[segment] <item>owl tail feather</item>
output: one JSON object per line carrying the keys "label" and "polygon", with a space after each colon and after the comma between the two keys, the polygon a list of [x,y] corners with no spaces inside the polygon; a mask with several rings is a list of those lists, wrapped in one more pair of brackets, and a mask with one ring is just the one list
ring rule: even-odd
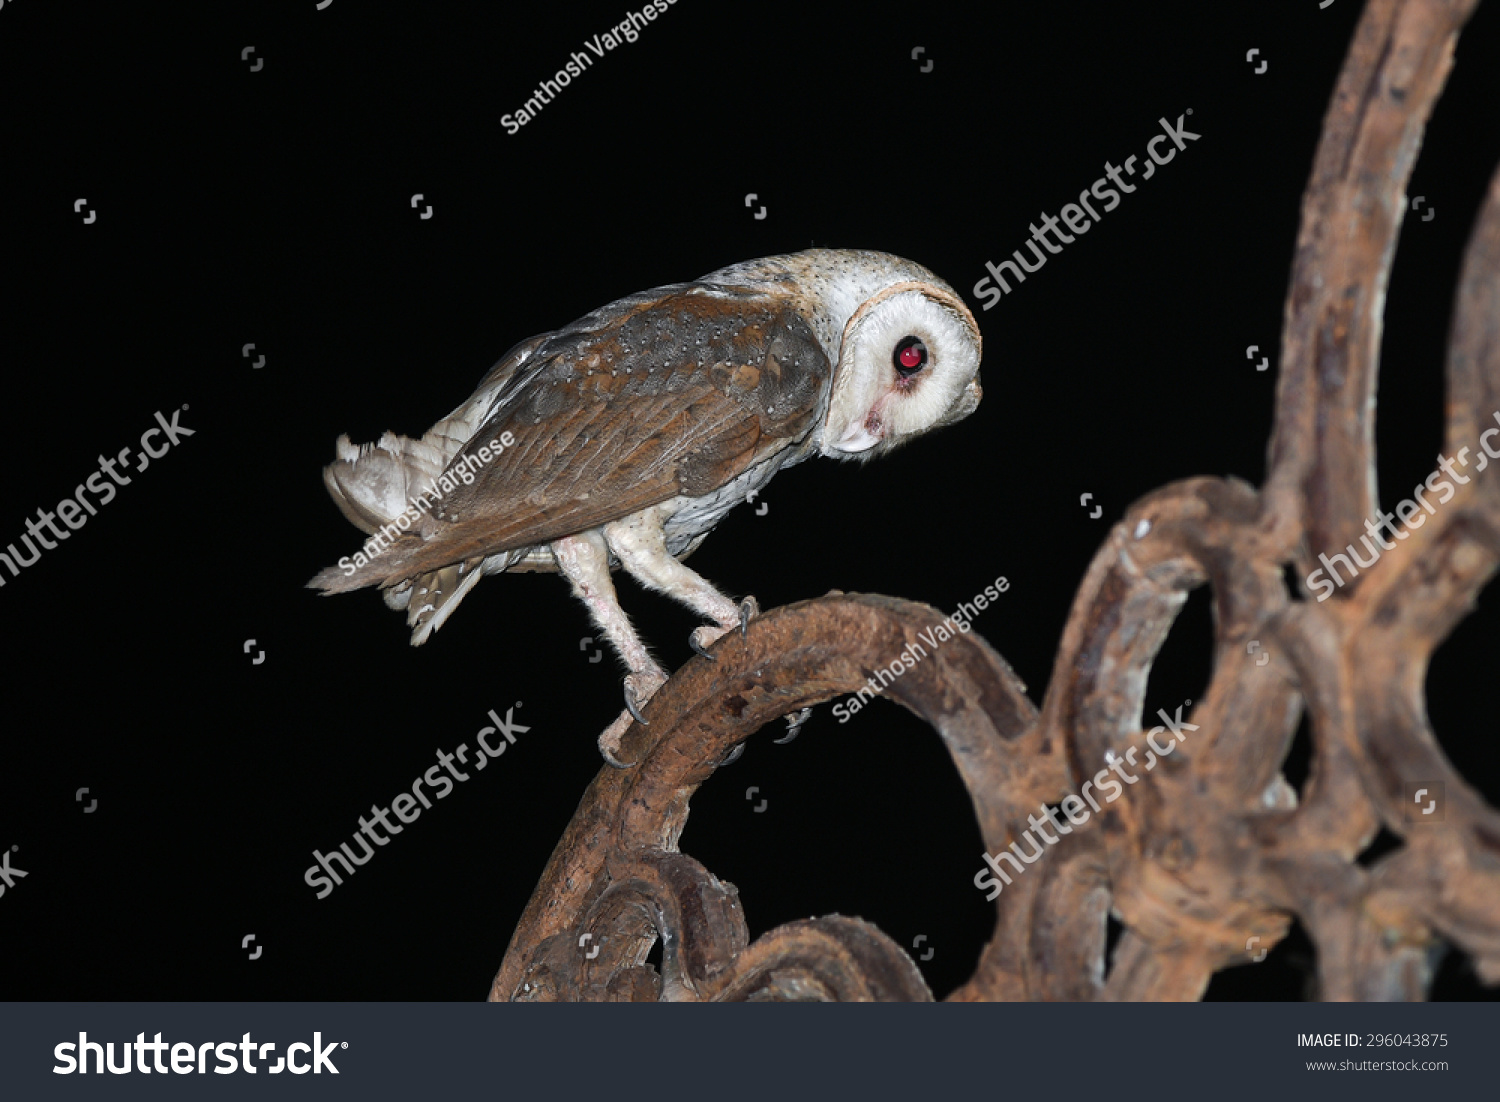
{"label": "owl tail feather", "polygon": [[[379,557],[349,573],[336,566],[325,569],[308,582],[308,587],[321,590],[326,596],[377,584],[387,587],[382,595],[390,608],[407,611],[407,623],[412,629],[411,645],[420,646],[442,626],[485,571],[483,556],[440,568],[391,585],[401,574],[399,562],[387,561],[401,549],[393,547],[388,555]],[[421,543],[415,539],[410,550],[415,551]]]}
{"label": "owl tail feather", "polygon": [[[336,441],[336,461],[324,468],[323,479],[328,492],[348,520],[373,537],[353,556],[344,556],[337,565],[321,571],[308,585],[327,594],[351,591],[371,585],[391,586],[406,580],[409,575],[401,569],[407,559],[423,544],[421,539],[398,522],[413,502],[435,484],[448,460],[447,450],[433,440],[438,426],[420,441],[388,432],[376,443],[356,446],[344,434]],[[462,445],[455,441],[453,451]]]}
{"label": "owl tail feather", "polygon": [[[372,547],[372,543],[367,543],[356,556],[344,556],[339,564],[322,570],[307,583],[308,587],[319,590],[326,595],[349,592],[374,585],[387,589],[388,593],[404,592],[409,572],[402,569],[406,560],[420,548],[421,541],[414,538],[408,546],[404,540],[388,547],[383,553],[377,550],[373,556],[365,550]],[[407,604],[403,603],[391,607],[405,608]]]}
{"label": "owl tail feather", "polygon": [[363,547],[359,556],[342,558],[340,564],[323,570],[308,583],[328,595],[380,584],[389,607],[408,612],[407,623],[412,629],[412,646],[421,645],[441,626],[480,577],[483,558],[451,565],[408,579],[402,566],[423,546],[420,537],[400,533],[396,520],[412,501],[435,483],[453,453],[463,442],[442,434],[448,423],[443,421],[420,441],[388,432],[376,443],[355,447],[346,435],[336,443],[337,461],[324,469],[324,483],[348,520],[377,538]]}
{"label": "owl tail feather", "polygon": [[366,533],[373,534],[382,527],[391,524],[421,497],[431,491],[444,470],[476,432],[492,408],[498,383],[482,386],[476,394],[429,429],[420,440],[386,431],[376,443],[355,446],[345,434],[336,440],[336,461],[323,470],[325,486],[346,518]]}
{"label": "owl tail feather", "polygon": [[[413,629],[411,646],[420,646],[444,623],[481,576],[483,559],[476,558],[421,575],[412,580],[409,595],[403,593],[406,603],[408,625]],[[394,607],[403,607],[393,603],[394,591],[387,591],[386,602]]]}
{"label": "owl tail feather", "polygon": [[420,441],[386,431],[377,443],[354,446],[347,435],[341,435],[336,442],[337,460],[325,468],[323,474],[325,486],[345,517],[366,533],[374,534],[383,526],[392,524],[418,498],[431,489],[451,458],[449,451],[430,442],[432,431]]}
{"label": "owl tail feather", "polygon": [[[515,370],[531,348],[512,351],[487,377],[473,396],[426,432],[420,440],[387,432],[375,443],[355,446],[346,434],[336,441],[336,461],[323,470],[325,486],[345,517],[363,531],[375,537],[360,553],[318,573],[307,585],[329,595],[379,585],[390,608],[407,611],[413,645],[420,645],[444,623],[486,569],[484,556],[445,566],[413,577],[405,565],[422,549],[425,541],[413,531],[399,530],[398,518],[435,487],[440,476],[489,415],[507,375],[500,368]],[[490,561],[488,573],[509,566],[507,561]]]}

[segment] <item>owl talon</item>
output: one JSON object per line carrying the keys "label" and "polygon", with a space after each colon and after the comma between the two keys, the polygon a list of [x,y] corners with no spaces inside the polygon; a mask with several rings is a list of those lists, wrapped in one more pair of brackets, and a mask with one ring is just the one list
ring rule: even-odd
{"label": "owl talon", "polygon": [[623,688],[623,693],[627,710],[634,720],[642,726],[649,726],[648,722],[641,713],[630,684],[627,680]]}
{"label": "owl talon", "polygon": [[689,641],[691,649],[697,654],[710,661],[716,661],[715,656],[709,652],[700,640],[700,632],[707,633],[704,628],[699,628],[690,633]]}
{"label": "owl talon", "polygon": [[722,768],[731,764],[738,760],[743,754],[745,747],[745,743],[741,742],[735,746],[731,752],[726,757],[721,760],[716,768]]}
{"label": "owl talon", "polygon": [[813,712],[812,707],[805,707],[795,716],[789,715],[782,717],[788,722],[788,730],[784,738],[772,740],[777,744],[786,744],[794,740]]}
{"label": "owl talon", "polygon": [[626,711],[620,715],[599,737],[597,746],[603,759],[610,767],[618,769],[627,769],[636,763],[621,762],[616,753],[620,746],[623,735],[630,725],[632,718]]}
{"label": "owl talon", "polygon": [[747,597],[739,603],[739,623],[742,639],[746,637],[750,620],[759,615],[758,603],[754,597]]}
{"label": "owl talon", "polygon": [[624,770],[632,767],[635,763],[629,763],[623,762],[616,758],[609,748],[605,747],[601,742],[600,749],[601,755],[606,764],[615,769]]}

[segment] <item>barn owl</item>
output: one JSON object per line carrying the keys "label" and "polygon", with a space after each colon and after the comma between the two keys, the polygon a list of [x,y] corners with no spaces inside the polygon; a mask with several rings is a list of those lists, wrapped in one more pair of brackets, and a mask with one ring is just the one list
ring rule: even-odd
{"label": "barn owl", "polygon": [[711,622],[692,631],[689,644],[699,653],[758,613],[752,596],[736,603],[683,563],[729,510],[765,487],[777,471],[815,455],[865,461],[929,430],[963,419],[979,405],[980,334],[973,315],[953,289],[919,264],[879,252],[817,249],[730,265],[692,282],[667,285],[619,299],[561,329],[520,342],[486,374],[471,397],[417,440],[387,432],[378,442],[357,447],[341,435],[323,482],[345,516],[373,538],[308,583],[328,595],[378,584],[391,608],[406,610],[412,645],[420,645],[446,621],[481,576],[510,571],[560,571],[626,665],[625,709],[599,738],[604,758],[617,767],[619,740],[666,678],[618,603],[610,572],[620,566],[645,587],[676,598]]}

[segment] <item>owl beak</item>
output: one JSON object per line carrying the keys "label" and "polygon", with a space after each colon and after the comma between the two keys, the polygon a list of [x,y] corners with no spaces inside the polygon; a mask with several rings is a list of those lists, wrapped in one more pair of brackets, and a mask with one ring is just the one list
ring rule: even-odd
{"label": "owl beak", "polygon": [[836,450],[849,454],[857,454],[867,451],[883,440],[886,434],[884,421],[878,403],[863,420],[852,423],[847,427],[834,446]]}

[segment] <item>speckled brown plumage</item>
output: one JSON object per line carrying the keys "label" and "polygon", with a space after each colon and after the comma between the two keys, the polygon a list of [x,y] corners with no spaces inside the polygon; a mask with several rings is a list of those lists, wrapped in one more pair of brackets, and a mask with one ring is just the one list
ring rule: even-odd
{"label": "speckled brown plumage", "polygon": [[[674,596],[713,621],[692,636],[700,650],[754,611],[753,600],[737,605],[680,563],[731,508],[760,489],[781,469],[815,455],[864,460],[972,412],[978,403],[979,333],[971,313],[952,289],[919,265],[883,253],[813,250],[732,265],[691,283],[673,284],[619,299],[562,329],[519,344],[483,378],[472,396],[419,440],[388,433],[376,444],[357,447],[342,437],[324,482],[348,519],[376,538],[310,583],[330,594],[378,584],[392,607],[406,610],[415,646],[440,627],[481,575],[511,570],[561,570],[628,665],[627,701],[645,701],[663,678],[616,601],[608,572],[621,566],[649,588]],[[892,356],[903,348],[911,364],[897,365]]]}

